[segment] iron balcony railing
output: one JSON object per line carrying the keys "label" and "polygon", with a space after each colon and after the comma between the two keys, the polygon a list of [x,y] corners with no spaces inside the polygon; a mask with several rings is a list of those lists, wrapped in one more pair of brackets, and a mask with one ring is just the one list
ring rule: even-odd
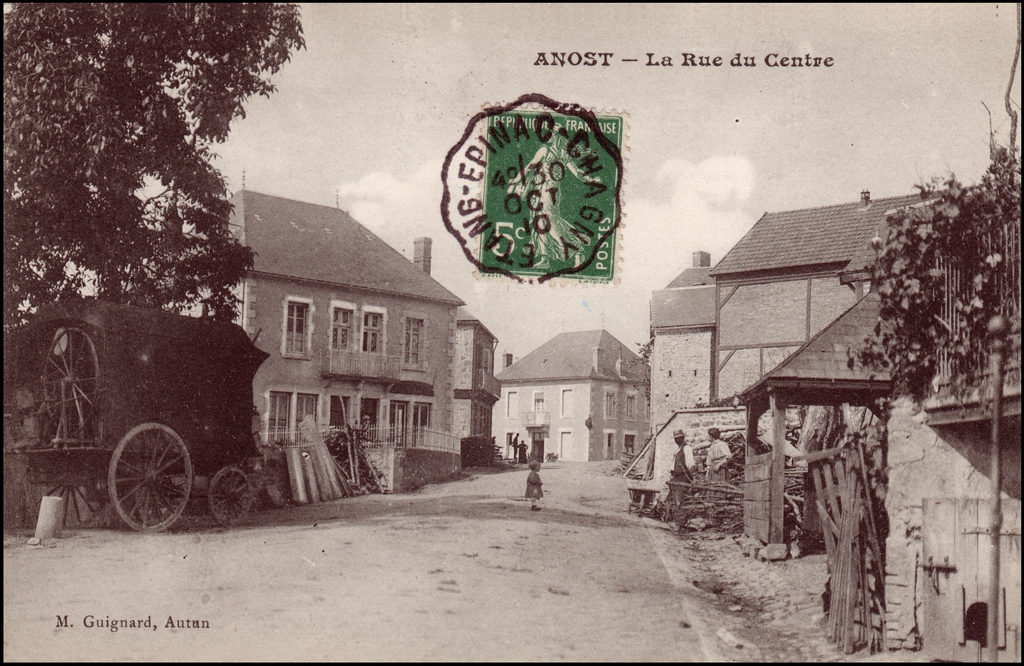
{"label": "iron balcony railing", "polygon": [[525,426],[542,426],[550,424],[550,417],[548,412],[544,411],[537,412],[533,411],[526,411],[521,413],[521,423]]}
{"label": "iron balcony railing", "polygon": [[[461,441],[455,434],[428,428],[405,428],[378,426],[372,426],[359,431],[361,444],[365,448],[413,448],[457,453],[461,452]],[[281,430],[271,429],[264,441],[278,445],[296,445],[313,444],[300,430]],[[333,427],[318,427],[319,432],[325,439],[340,429]]]}
{"label": "iron balcony railing", "polygon": [[[1011,323],[1020,321],[1021,295],[1021,268],[1020,217],[1016,223],[1003,228],[983,240],[985,253],[990,255],[999,254],[1002,258],[1001,269],[995,277],[995,289],[1001,313]],[[955,360],[944,350],[939,350],[938,369],[934,384],[936,401],[946,402],[957,397],[951,395],[950,389],[954,378],[962,379],[963,388],[969,391],[982,388],[986,383],[989,367],[988,360],[989,344],[988,340],[971,340],[971,355],[965,359]],[[942,308],[941,318],[954,340],[964,334],[957,308],[957,302],[970,300],[968,278],[955,257],[943,257],[938,260],[938,267],[943,273],[945,284],[945,298]],[[1021,337],[1019,332],[1008,336],[1004,375],[1004,393],[1020,395],[1021,366]]]}
{"label": "iron balcony railing", "polygon": [[321,375],[333,375],[398,380],[401,376],[401,357],[357,352],[330,350],[321,350],[320,355],[320,365]]}
{"label": "iron balcony railing", "polygon": [[474,370],[473,389],[481,389],[496,397],[500,397],[501,393],[501,387],[500,383],[493,375],[490,371],[486,369],[479,368]]}
{"label": "iron balcony railing", "polygon": [[455,434],[428,428],[403,428],[387,426],[378,426],[364,429],[362,445],[366,448],[412,448],[457,453],[461,452],[461,441]]}

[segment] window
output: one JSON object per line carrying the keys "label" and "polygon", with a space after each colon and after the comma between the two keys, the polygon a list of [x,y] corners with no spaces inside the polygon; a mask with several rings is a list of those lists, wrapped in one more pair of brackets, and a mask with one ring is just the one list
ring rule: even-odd
{"label": "window", "polygon": [[414,446],[426,440],[426,435],[423,431],[430,426],[430,417],[431,405],[428,403],[413,403],[411,441]]}
{"label": "window", "polygon": [[419,365],[421,361],[421,341],[424,322],[422,319],[411,319],[406,319],[405,332],[404,357],[404,363],[412,365]]}
{"label": "window", "polygon": [[314,394],[310,394],[298,393],[296,397],[296,412],[295,431],[299,433],[299,440],[304,442],[305,437],[302,437],[299,424],[301,424],[306,416],[312,416],[314,423],[318,422],[317,413],[318,395]]}
{"label": "window", "polygon": [[609,391],[605,393],[605,418],[616,418],[616,393],[613,391]]}
{"label": "window", "polygon": [[431,404],[427,403],[415,403],[413,409],[413,429],[429,428],[430,424],[430,420]]}
{"label": "window", "polygon": [[309,304],[305,303],[289,301],[287,305],[286,336],[285,353],[308,354],[307,337],[309,330]]}
{"label": "window", "polygon": [[368,353],[382,353],[382,339],[383,313],[365,312],[363,315],[363,330],[362,351]]}
{"label": "window", "polygon": [[268,441],[272,443],[281,440],[286,440],[288,436],[291,397],[291,393],[271,392],[269,397],[270,399],[270,409],[268,419]]}
{"label": "window", "polygon": [[471,435],[490,435],[491,429],[491,411],[486,405],[474,402],[471,406]]}
{"label": "window", "polygon": [[348,420],[349,408],[349,396],[330,395],[330,425],[333,427],[341,427],[345,426]]}
{"label": "window", "polygon": [[626,396],[625,407],[625,419],[636,419],[636,394],[631,394]]}
{"label": "window", "polygon": [[335,307],[333,311],[331,349],[339,351],[346,351],[350,349],[352,337],[352,329],[354,318],[354,313],[352,309],[339,308]]}
{"label": "window", "polygon": [[307,415],[311,415],[316,422],[317,420],[317,413],[318,395],[314,394],[310,394],[298,393],[296,403],[296,423],[300,423]]}
{"label": "window", "polygon": [[545,393],[534,393],[534,412],[538,414],[545,412]]}
{"label": "window", "polygon": [[563,389],[561,392],[561,417],[573,417],[573,389]]}
{"label": "window", "polygon": [[614,433],[607,433],[607,457],[610,458],[613,456],[614,450]]}
{"label": "window", "polygon": [[519,403],[517,391],[509,391],[507,395],[506,418],[518,418]]}
{"label": "window", "polygon": [[391,435],[390,440],[400,444],[404,444],[406,440],[409,402],[401,401],[391,401],[389,409],[389,426],[391,430]]}
{"label": "window", "polygon": [[378,421],[379,399],[375,398],[368,398],[364,397],[360,399],[360,427],[376,428]]}
{"label": "window", "polygon": [[635,435],[630,434],[626,434],[624,437],[624,447],[626,452],[630,453],[634,453],[635,439]]}

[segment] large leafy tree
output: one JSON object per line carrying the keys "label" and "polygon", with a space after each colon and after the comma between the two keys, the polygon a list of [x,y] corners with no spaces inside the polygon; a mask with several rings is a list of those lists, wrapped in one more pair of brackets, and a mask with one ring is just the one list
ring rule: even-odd
{"label": "large leafy tree", "polygon": [[244,116],[243,101],[255,94],[267,96],[275,90],[269,79],[297,49],[305,47],[296,5],[228,4],[16,4],[6,12],[4,31],[4,324],[14,324],[43,302],[91,291],[114,301],[179,310],[202,303],[215,318],[231,319],[238,304],[232,289],[252,263],[252,253],[230,234],[226,182],[211,164],[211,146],[226,139],[232,119]]}

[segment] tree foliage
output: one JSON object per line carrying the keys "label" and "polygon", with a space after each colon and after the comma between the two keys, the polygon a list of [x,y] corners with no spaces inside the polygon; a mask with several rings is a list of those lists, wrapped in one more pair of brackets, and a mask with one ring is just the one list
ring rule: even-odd
{"label": "tree foliage", "polygon": [[91,290],[110,300],[179,310],[202,302],[216,318],[231,319],[237,304],[232,289],[252,263],[252,252],[233,237],[227,227],[230,209],[224,177],[211,165],[211,146],[226,139],[231,120],[244,116],[243,102],[253,95],[268,96],[275,90],[269,79],[290,57],[292,51],[304,47],[298,9],[295,5],[183,4],[15,4],[6,15],[4,29],[4,325],[15,323],[41,303]]}
{"label": "tree foliage", "polygon": [[948,359],[953,392],[963,395],[983,375],[987,342],[986,328],[991,317],[1000,314],[1010,319],[1012,332],[1020,333],[1020,263],[1021,179],[1020,163],[1015,150],[994,146],[991,164],[978,185],[965,186],[951,175],[942,185],[922,187],[922,194],[928,201],[919,206],[900,210],[889,218],[888,234],[874,268],[874,282],[882,299],[879,320],[861,355],[861,360],[890,370],[897,392],[920,398],[926,395],[939,370],[940,358]]}

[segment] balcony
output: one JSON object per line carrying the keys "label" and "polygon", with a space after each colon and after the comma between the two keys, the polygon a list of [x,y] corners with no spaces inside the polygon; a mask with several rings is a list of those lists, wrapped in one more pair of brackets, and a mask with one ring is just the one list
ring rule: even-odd
{"label": "balcony", "polygon": [[548,412],[539,412],[527,411],[521,413],[520,418],[523,425],[528,428],[535,427],[539,428],[548,426],[550,423],[550,416]]}
{"label": "balcony", "polygon": [[320,354],[320,372],[322,377],[340,377],[364,379],[397,380],[401,378],[401,357],[357,352],[330,350],[322,350]]}
{"label": "balcony", "polygon": [[486,369],[479,368],[474,370],[473,377],[473,389],[480,389],[490,394],[496,398],[500,398],[501,392],[501,387],[500,383],[493,375],[490,371]]}
{"label": "balcony", "polygon": [[[970,340],[972,354],[958,363],[943,351],[939,352],[937,374],[933,383],[934,393],[925,402],[929,423],[937,424],[976,420],[990,418],[988,403],[991,399],[989,356],[990,345],[988,340]],[[996,277],[995,286],[1002,313],[1012,325],[1020,320],[1021,287],[1020,262],[1020,228],[1019,224],[1010,226],[983,240],[986,251],[1000,253],[1006,260],[1001,271]],[[958,316],[957,300],[966,301],[970,292],[965,275],[955,258],[941,257],[938,261],[938,268],[942,270],[945,281],[945,300],[941,317],[942,323],[954,337],[963,337],[962,318]],[[1005,354],[1003,391],[1005,415],[1020,414],[1021,376],[1021,336],[1018,332],[1008,335]]]}

